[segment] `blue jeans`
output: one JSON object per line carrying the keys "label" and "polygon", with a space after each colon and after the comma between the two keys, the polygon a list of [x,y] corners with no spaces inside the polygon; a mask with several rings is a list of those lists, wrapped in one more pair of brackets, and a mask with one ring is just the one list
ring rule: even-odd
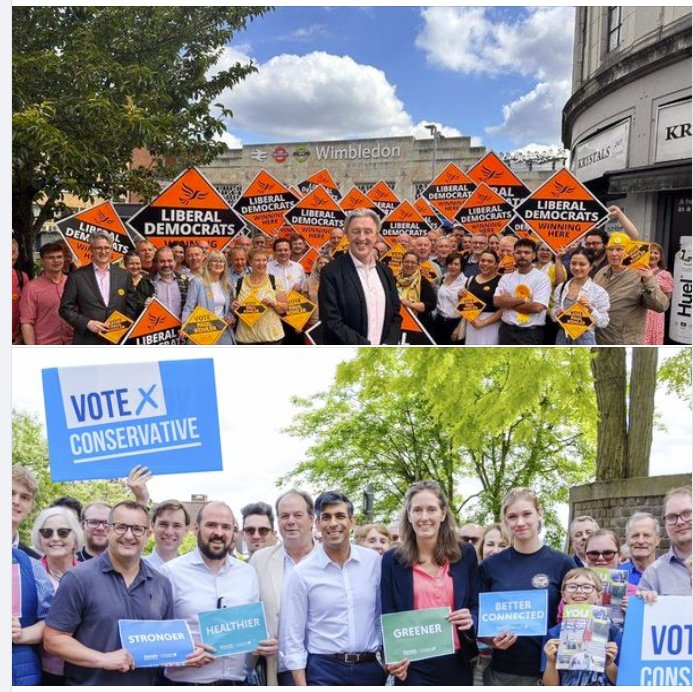
{"label": "blue jeans", "polygon": [[564,330],[560,328],[556,338],[556,345],[569,346],[579,345],[584,346],[589,346],[596,345],[596,337],[593,329],[588,330],[575,340],[569,338],[566,334]]}

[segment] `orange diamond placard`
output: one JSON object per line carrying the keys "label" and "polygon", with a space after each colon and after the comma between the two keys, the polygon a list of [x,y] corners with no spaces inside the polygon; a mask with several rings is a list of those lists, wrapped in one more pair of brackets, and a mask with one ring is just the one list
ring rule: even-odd
{"label": "orange diamond placard", "polygon": [[435,345],[435,342],[413,311],[401,304],[400,310],[400,314],[402,318],[402,324],[401,329],[402,333],[400,343],[404,345],[426,346]]}
{"label": "orange diamond placard", "polygon": [[297,185],[302,196],[309,193],[318,186],[322,186],[335,201],[339,202],[341,198],[341,194],[335,181],[328,169],[323,169],[310,176]]}
{"label": "orange diamond placard", "polygon": [[78,266],[83,266],[91,262],[91,251],[89,243],[89,235],[96,230],[104,230],[112,234],[114,239],[112,263],[120,261],[127,252],[134,249],[134,244],[125,225],[119,216],[111,202],[107,201],[62,219],[56,223],[57,228],[72,252]]}
{"label": "orange diamond placard", "polygon": [[153,298],[135,322],[123,342],[127,345],[173,345],[179,343],[179,332],[182,322],[172,313],[157,298]]}
{"label": "orange diamond placard", "polygon": [[465,291],[459,301],[456,310],[465,320],[472,321],[480,316],[486,307],[486,303],[481,300],[469,291]]}
{"label": "orange diamond placard", "polygon": [[317,306],[306,297],[295,291],[291,291],[287,297],[287,311],[285,315],[281,316],[281,319],[298,331],[302,331],[308,321],[315,310]]}
{"label": "orange diamond placard", "polygon": [[386,215],[391,212],[400,204],[400,200],[390,186],[385,181],[380,180],[365,193]]}
{"label": "orange diamond placard", "polygon": [[113,344],[118,344],[133,323],[133,320],[116,310],[108,317],[104,323],[107,327],[107,331],[99,335]]}
{"label": "orange diamond placard", "polygon": [[243,221],[197,168],[189,168],[184,171],[153,200],[129,219],[128,225],[158,248],[175,243],[189,244],[202,240],[208,241],[210,249],[220,251],[239,232],[244,228]]}
{"label": "orange diamond placard", "polygon": [[391,246],[397,243],[397,238],[401,235],[408,235],[414,238],[424,236],[430,231],[430,228],[422,216],[409,201],[404,201],[399,205],[383,219],[381,227],[381,234],[384,238]]}
{"label": "orange diamond placard", "polygon": [[422,193],[423,197],[439,212],[448,220],[452,222],[457,212],[465,201],[469,198],[476,187],[476,183],[455,164],[450,162]]}
{"label": "orange diamond placard", "polygon": [[588,308],[580,303],[575,303],[560,314],[557,319],[558,322],[564,330],[568,337],[574,340],[578,338],[590,328],[594,322],[592,314]]}
{"label": "orange diamond placard", "polygon": [[258,228],[266,234],[273,237],[285,222],[285,214],[299,201],[299,197],[275,178],[262,169],[242,194],[234,206],[234,208],[245,220]]}
{"label": "orange diamond placard", "polygon": [[353,186],[344,196],[341,200],[340,203],[341,208],[347,213],[355,209],[371,209],[382,219],[385,215],[382,209],[375,204],[375,202],[368,197],[355,186]]}
{"label": "orange diamond placard", "polygon": [[181,329],[189,338],[194,343],[198,345],[213,345],[217,343],[228,326],[227,322],[214,313],[206,309],[201,306],[197,306],[183,325]]}
{"label": "orange diamond placard", "polygon": [[438,215],[428,201],[423,197],[418,197],[415,201],[413,206],[421,215],[431,229],[436,229],[442,227],[442,222]]}
{"label": "orange diamond placard", "polygon": [[291,210],[285,214],[286,221],[297,231],[312,248],[317,249],[321,247],[329,240],[331,232],[336,228],[342,228],[344,224],[345,214],[339,205],[322,186],[318,186],[295,204]]}
{"label": "orange diamond placard", "polygon": [[514,215],[513,206],[500,195],[484,183],[480,183],[469,198],[465,202],[454,217],[472,234],[483,233],[487,236],[500,233]]}
{"label": "orange diamond placard", "polygon": [[320,256],[317,250],[313,248],[310,248],[307,253],[302,256],[299,261],[305,272],[307,276],[312,272],[313,266],[318,257]]}
{"label": "orange diamond placard", "polygon": [[487,154],[468,171],[468,176],[477,184],[484,183],[501,196],[515,208],[530,194],[529,190],[516,174],[492,151]]}
{"label": "orange diamond placard", "polygon": [[389,267],[393,274],[397,275],[400,271],[403,257],[407,250],[404,246],[397,242],[395,242],[389,251],[384,254],[380,261]]}
{"label": "orange diamond placard", "polygon": [[626,245],[624,256],[620,265],[628,269],[635,270],[649,267],[650,259],[650,245],[648,242],[636,241],[632,241]]}
{"label": "orange diamond placard", "polygon": [[594,197],[588,189],[564,167],[557,172],[527,198],[516,210],[518,216],[555,252],[559,252],[580,238],[608,217],[608,211],[600,201]]}

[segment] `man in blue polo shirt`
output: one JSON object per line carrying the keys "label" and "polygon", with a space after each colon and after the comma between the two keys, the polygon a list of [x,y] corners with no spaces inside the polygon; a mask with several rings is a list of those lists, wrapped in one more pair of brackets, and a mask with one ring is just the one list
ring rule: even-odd
{"label": "man in blue polo shirt", "polygon": [[625,537],[630,555],[630,559],[619,565],[618,569],[628,571],[628,579],[629,583],[637,586],[644,572],[657,558],[657,549],[660,543],[660,533],[659,522],[652,514],[645,512],[636,512],[629,518],[625,528]]}
{"label": "man in blue polo shirt", "polygon": [[[108,546],[102,554],[76,567],[64,575],[46,620],[44,643],[45,651],[64,658],[66,685],[154,685],[158,677],[158,668],[135,669],[132,657],[120,642],[118,623],[120,619],[163,620],[173,618],[173,597],[170,581],[141,559],[142,550],[150,534],[148,510],[138,502],[120,502],[110,511],[109,521]],[[199,648],[188,657],[186,664],[196,667],[212,660],[210,654]]]}

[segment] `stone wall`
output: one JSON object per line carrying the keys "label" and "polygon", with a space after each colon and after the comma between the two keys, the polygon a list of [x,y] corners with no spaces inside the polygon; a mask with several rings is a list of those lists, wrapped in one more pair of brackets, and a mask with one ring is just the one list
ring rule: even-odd
{"label": "stone wall", "polygon": [[659,518],[662,532],[661,550],[668,549],[668,541],[662,519],[663,513],[663,498],[671,488],[682,486],[691,486],[691,474],[671,475],[628,479],[588,484],[571,488],[569,500],[569,523],[576,516],[589,515],[595,518],[601,527],[614,530],[623,541],[625,534],[625,525],[631,515],[636,511],[648,512]]}

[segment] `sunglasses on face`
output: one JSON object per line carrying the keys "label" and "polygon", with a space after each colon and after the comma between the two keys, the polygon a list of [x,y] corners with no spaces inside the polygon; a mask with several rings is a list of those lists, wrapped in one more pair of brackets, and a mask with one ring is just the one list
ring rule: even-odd
{"label": "sunglasses on face", "polygon": [[243,530],[244,534],[249,535],[254,535],[257,533],[262,537],[266,537],[270,533],[271,529],[267,527],[244,527]]}
{"label": "sunglasses on face", "polygon": [[586,552],[586,555],[590,560],[595,561],[601,557],[608,561],[613,559],[617,553],[617,551],[612,550],[598,551],[592,550]]}
{"label": "sunglasses on face", "polygon": [[40,535],[45,539],[51,539],[55,532],[59,538],[64,539],[68,537],[73,530],[69,528],[60,528],[56,529],[48,528],[42,528],[38,530]]}

